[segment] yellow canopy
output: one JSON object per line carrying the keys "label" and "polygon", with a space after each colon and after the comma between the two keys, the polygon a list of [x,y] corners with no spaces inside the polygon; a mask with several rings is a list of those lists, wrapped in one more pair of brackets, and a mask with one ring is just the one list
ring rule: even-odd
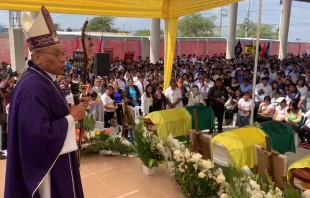
{"label": "yellow canopy", "polygon": [[179,17],[214,8],[238,2],[243,0],[64,0],[0,0],[0,9],[4,10],[25,11],[23,10],[29,11],[38,12],[43,4],[51,13],[61,13],[106,16],[130,17],[137,18],[161,18],[166,20],[165,36],[167,34],[165,41],[165,76],[164,78],[165,82],[164,87],[167,88],[170,82],[171,76],[173,59],[175,46],[175,42],[177,34],[177,25]]}

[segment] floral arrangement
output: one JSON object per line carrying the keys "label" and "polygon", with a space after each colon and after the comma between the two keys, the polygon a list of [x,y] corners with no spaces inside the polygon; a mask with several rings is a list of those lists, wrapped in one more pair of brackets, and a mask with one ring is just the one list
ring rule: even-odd
{"label": "floral arrangement", "polygon": [[181,187],[181,190],[184,195],[188,195],[192,198],[204,198],[218,196],[222,198],[228,197],[227,192],[228,185],[225,181],[225,176],[223,175],[223,171],[219,168],[215,168],[213,163],[209,160],[204,160],[200,154],[191,152],[187,149],[183,150],[175,150],[173,155],[172,176]]}
{"label": "floral arrangement", "polygon": [[103,132],[100,132],[100,134],[90,138],[88,142],[88,143],[84,145],[83,153],[86,154],[91,154],[98,153],[106,155],[127,155],[127,156],[135,151],[133,146],[128,140],[123,138],[119,136],[115,137],[111,137]]}
{"label": "floral arrangement", "polygon": [[227,181],[229,184],[229,186],[227,198],[241,198],[239,197],[246,198],[307,198],[307,192],[301,193],[295,189],[288,187],[282,192],[277,186],[276,188],[270,177],[266,173],[267,177],[267,182],[262,178],[257,175],[252,174],[248,171],[231,166],[227,172],[230,175],[227,177]]}
{"label": "floral arrangement", "polygon": [[168,157],[168,153],[163,141],[151,132],[147,131],[147,130],[144,126],[143,120],[140,120],[140,121],[136,126],[134,130],[135,150],[139,159],[142,161],[143,165],[151,169],[154,167],[158,167],[159,164],[166,164]]}

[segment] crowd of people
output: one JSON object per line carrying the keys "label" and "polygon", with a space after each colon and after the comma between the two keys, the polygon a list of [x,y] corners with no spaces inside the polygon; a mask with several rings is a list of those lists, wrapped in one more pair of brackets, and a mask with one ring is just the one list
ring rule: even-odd
{"label": "crowd of people", "polygon": [[[141,106],[141,116],[155,111],[193,105],[206,105],[213,109],[218,125],[217,130],[220,134],[223,130],[223,124],[230,125],[233,121],[239,127],[243,127],[249,124],[251,113],[252,100],[254,100],[254,120],[260,123],[271,120],[282,122],[289,124],[299,136],[302,146],[310,150],[310,119],[306,121],[307,117],[310,116],[310,57],[306,54],[295,56],[289,53],[285,60],[280,61],[277,56],[259,57],[258,71],[256,78],[257,84],[253,86],[253,79],[254,61],[252,57],[242,56],[238,60],[232,59],[228,60],[225,53],[219,55],[215,54],[211,57],[192,54],[179,56],[174,60],[173,71],[169,89],[163,90],[164,64],[162,59],[153,65],[148,57],[144,60],[140,57],[130,64],[116,57],[111,65],[111,71],[109,76],[97,76],[92,73],[88,73],[86,87],[81,81],[82,76],[80,70],[74,67],[73,59],[67,59],[65,74],[57,76],[57,81],[68,103],[73,105],[73,97],[70,91],[70,84],[79,83],[82,96],[89,97],[90,102],[103,101],[105,127],[111,127],[115,132],[111,134],[117,135],[122,124],[121,115],[123,101],[132,106]],[[5,89],[1,88],[1,115],[6,116],[10,93],[19,76],[13,73],[9,65],[3,62],[0,71],[0,80],[8,85]],[[2,128],[4,134],[6,130],[6,122],[2,121]],[[252,93],[253,88],[256,93],[253,97]],[[13,80],[7,81],[9,75]],[[4,142],[1,147],[6,147]],[[235,114],[237,120],[233,119]]]}

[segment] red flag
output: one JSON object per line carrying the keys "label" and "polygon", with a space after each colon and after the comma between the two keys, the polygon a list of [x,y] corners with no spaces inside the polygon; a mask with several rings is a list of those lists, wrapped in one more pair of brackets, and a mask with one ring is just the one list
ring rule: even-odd
{"label": "red flag", "polygon": [[266,44],[264,43],[263,47],[260,53],[260,56],[263,57],[264,57],[266,50]]}
{"label": "red flag", "polygon": [[100,41],[97,51],[99,53],[103,52],[102,51],[102,44],[103,40],[102,42],[103,38],[101,35],[100,40]]}
{"label": "red flag", "polygon": [[78,51],[80,46],[78,37],[76,37],[76,45],[75,50]]}

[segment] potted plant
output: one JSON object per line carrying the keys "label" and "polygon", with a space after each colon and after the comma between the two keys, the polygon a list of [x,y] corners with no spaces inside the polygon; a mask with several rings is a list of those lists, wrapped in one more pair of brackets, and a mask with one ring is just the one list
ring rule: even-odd
{"label": "potted plant", "polygon": [[162,140],[156,136],[151,132],[147,131],[142,120],[140,120],[140,121],[136,126],[134,130],[134,137],[135,149],[138,157],[142,161],[143,165],[143,171],[146,175],[150,175],[155,174],[155,170],[154,167],[158,167],[159,164],[166,164],[166,159],[167,153]]}
{"label": "potted plant", "polygon": [[193,153],[186,149],[184,150],[175,150],[173,153],[173,158],[172,175],[175,181],[180,185],[182,193],[186,196],[192,198],[197,198],[226,197],[228,185],[225,181],[225,176],[220,168],[215,168],[213,163],[209,160],[203,160],[201,155],[198,153]]}

